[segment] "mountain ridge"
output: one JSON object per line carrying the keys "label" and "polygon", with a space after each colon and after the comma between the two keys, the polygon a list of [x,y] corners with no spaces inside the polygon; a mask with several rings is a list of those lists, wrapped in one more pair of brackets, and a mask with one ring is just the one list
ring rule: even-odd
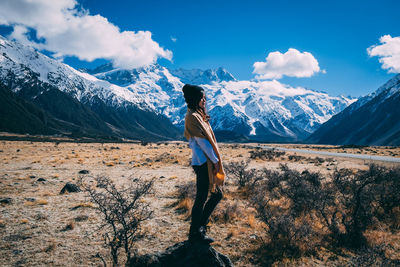
{"label": "mountain ridge", "polygon": [[374,145],[400,145],[400,117],[397,115],[400,114],[400,106],[397,104],[400,103],[400,74],[398,74],[375,91],[360,99],[333,117],[312,134],[306,141],[314,143],[337,144]]}
{"label": "mountain ridge", "polygon": [[[277,81],[238,81],[223,68],[201,71],[197,69],[191,70],[171,70],[156,64],[146,69],[139,69],[127,70],[115,69],[100,73],[94,74],[97,78],[106,80],[111,83],[118,84],[123,80],[126,88],[142,96],[147,104],[169,118],[178,128],[182,129],[186,107],[182,95],[181,89],[184,84],[182,80],[188,83],[201,85],[205,90],[208,98],[208,110],[212,117],[211,124],[216,132],[224,132],[224,139],[227,131],[236,132],[252,140],[265,141],[298,141],[303,139],[324,122],[347,106],[356,100],[342,96],[332,97],[325,93],[298,87],[294,88],[282,84]],[[202,84],[196,83],[201,78]],[[270,106],[275,108],[265,108]]]}
{"label": "mountain ridge", "polygon": [[[72,106],[79,107],[76,111],[76,116],[68,116],[67,121],[71,123],[80,116],[81,120],[79,124],[83,131],[79,131],[82,135],[86,134],[85,130],[86,126],[91,124],[91,119],[95,120],[104,118],[107,120],[100,122],[102,135],[111,136],[116,139],[127,138],[157,140],[179,139],[180,131],[170,123],[168,119],[154,110],[136,95],[125,88],[100,80],[89,74],[80,72],[65,64],[56,61],[38,52],[34,49],[8,40],[0,36],[0,78],[3,85],[15,94],[34,104],[35,100],[43,98],[44,94],[49,97],[41,102],[41,108],[57,119],[65,120],[64,116],[60,118],[61,114],[73,114],[74,110],[61,110],[65,107]],[[50,107],[49,104],[57,101],[60,96],[64,100],[63,105]],[[59,97],[52,97],[48,95],[48,91],[53,89],[59,92]]]}
{"label": "mountain ridge", "polygon": [[[301,141],[331,117],[356,100],[341,96],[334,97],[322,92],[318,92],[300,87],[291,87],[275,80],[269,81],[240,81],[222,67],[212,70],[188,70],[180,69],[172,70],[156,64],[130,70],[114,68],[109,63],[92,70],[78,71],[67,65],[52,59],[33,49],[0,37],[0,79],[16,95],[23,86],[28,87],[36,83],[49,84],[78,101],[101,118],[108,127],[103,130],[108,133],[110,129],[113,136],[142,138],[146,136],[154,138],[181,139],[186,107],[181,89],[185,83],[200,84],[205,90],[208,98],[207,105],[212,119],[211,123],[217,136],[229,141],[239,140],[293,142]],[[45,86],[29,95],[31,101],[45,91]],[[82,115],[82,119],[87,115]]]}

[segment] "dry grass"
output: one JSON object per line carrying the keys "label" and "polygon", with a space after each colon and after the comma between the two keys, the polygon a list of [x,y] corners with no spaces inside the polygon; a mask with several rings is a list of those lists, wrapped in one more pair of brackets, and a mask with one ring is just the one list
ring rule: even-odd
{"label": "dry grass", "polygon": [[256,219],[254,215],[255,214],[249,214],[247,218],[247,223],[250,228],[255,228],[256,226]]}
{"label": "dry grass", "polygon": [[176,209],[181,213],[185,213],[185,216],[191,216],[191,209],[193,205],[193,200],[190,198],[186,197],[182,199],[177,203]]}
{"label": "dry grass", "polygon": [[94,203],[90,202],[82,202],[84,203],[80,203],[72,207],[71,210],[75,210],[81,208],[94,208]]}
{"label": "dry grass", "polygon": [[[138,253],[142,254],[160,251],[187,238],[190,223],[188,219],[193,205],[193,187],[186,188],[187,194],[181,198],[176,194],[178,187],[195,181],[195,176],[189,165],[191,152],[186,143],[148,144],[91,144],[61,143],[57,145],[47,142],[41,143],[0,141],[0,146],[3,168],[0,168],[0,198],[11,197],[13,202],[0,205],[0,260],[7,259],[5,266],[61,266],[68,262],[72,262],[77,266],[95,266],[103,264],[94,256],[98,253],[105,255],[109,252],[103,248],[102,233],[99,229],[100,219],[83,192],[58,195],[61,189],[67,181],[72,182],[77,181],[79,176],[78,172],[83,169],[90,171],[89,176],[93,176],[105,174],[113,179],[118,185],[122,185],[130,179],[149,179],[156,177],[154,193],[146,197],[145,201],[151,205],[154,212],[154,218],[144,225],[148,235],[138,242]],[[246,194],[241,194],[228,176],[225,188],[224,198],[213,215],[209,233],[216,241],[213,245],[221,252],[229,256],[236,266],[257,266],[262,265],[256,258],[261,238],[265,238],[265,226],[255,215],[254,209],[250,208]],[[332,173],[335,168],[351,168],[355,171],[366,168],[366,162],[361,160],[338,158],[331,161],[324,157],[324,162],[311,155],[301,154],[301,160],[289,160],[288,156],[295,154],[287,152],[284,157],[272,161],[260,160],[251,161],[249,167],[259,169],[266,167],[279,170],[279,163],[287,163],[289,167],[299,170],[319,171],[325,175]],[[348,266],[350,252],[343,251],[343,255],[321,249],[316,256],[303,257],[299,259],[285,259],[275,264],[281,266]],[[382,228],[368,230],[367,235],[369,242],[376,244],[387,244],[389,249],[385,252],[392,258],[400,258],[400,234],[395,230]],[[220,148],[225,161],[240,161],[249,159],[252,144],[221,144]],[[400,155],[400,149],[374,147],[358,149],[362,153],[378,155]],[[307,148],[309,149],[350,153],[356,148],[343,148],[332,147],[328,148]],[[321,226],[309,219],[315,229],[321,230]],[[284,206],[288,204],[283,199],[274,204]],[[46,182],[37,183],[36,179],[45,177]],[[305,149],[305,145],[289,145]],[[110,259],[105,256],[106,262],[110,264]],[[18,148],[21,154],[15,154]],[[16,254],[17,249],[23,252]]]}
{"label": "dry grass", "polygon": [[49,204],[48,203],[48,201],[44,199],[37,199],[39,200],[32,201],[28,201],[24,202],[24,205],[27,206],[45,205]]}
{"label": "dry grass", "polygon": [[51,240],[48,245],[41,250],[43,252],[47,253],[51,252],[55,250],[57,246],[57,243],[53,240]]}

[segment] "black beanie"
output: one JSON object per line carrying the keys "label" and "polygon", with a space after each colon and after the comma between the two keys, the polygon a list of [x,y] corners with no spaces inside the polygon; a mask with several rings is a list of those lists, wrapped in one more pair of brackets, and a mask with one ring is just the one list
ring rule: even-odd
{"label": "black beanie", "polygon": [[184,94],[185,101],[190,109],[196,110],[198,107],[198,105],[204,94],[204,90],[202,87],[194,85],[186,84],[185,84],[182,89],[182,90]]}

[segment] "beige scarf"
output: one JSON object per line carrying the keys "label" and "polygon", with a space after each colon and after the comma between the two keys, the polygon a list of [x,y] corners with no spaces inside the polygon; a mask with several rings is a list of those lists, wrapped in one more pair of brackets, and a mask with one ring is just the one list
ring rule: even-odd
{"label": "beige scarf", "polygon": [[211,127],[204,113],[200,110],[195,111],[188,108],[187,113],[185,119],[185,124],[184,137],[188,140],[192,137],[197,137],[204,138],[208,140],[212,146],[214,151],[218,158],[219,172],[214,176],[213,169],[213,164],[206,154],[208,170],[209,178],[209,188],[211,192],[215,192],[218,187],[223,185],[225,177],[225,173],[223,168],[222,161],[219,151],[215,136]]}

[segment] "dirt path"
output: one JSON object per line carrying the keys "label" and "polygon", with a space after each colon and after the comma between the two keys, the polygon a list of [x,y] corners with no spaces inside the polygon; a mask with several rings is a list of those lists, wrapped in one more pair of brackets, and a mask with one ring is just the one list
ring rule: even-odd
{"label": "dirt path", "polygon": [[283,151],[288,152],[294,152],[310,154],[323,155],[325,156],[340,157],[354,158],[359,159],[377,161],[382,161],[396,163],[400,163],[400,158],[396,157],[382,156],[378,156],[363,154],[340,153],[334,152],[320,151],[301,149],[287,148],[281,147],[259,146],[260,147],[264,149],[274,149]]}

